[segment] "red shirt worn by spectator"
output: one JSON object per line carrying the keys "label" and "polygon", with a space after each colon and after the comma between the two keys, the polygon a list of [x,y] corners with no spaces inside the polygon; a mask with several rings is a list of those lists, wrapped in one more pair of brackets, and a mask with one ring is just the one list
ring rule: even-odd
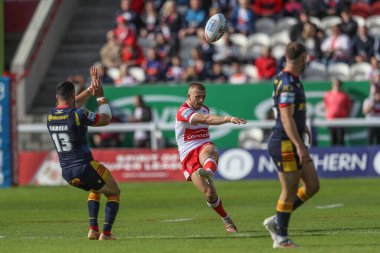
{"label": "red shirt worn by spectator", "polygon": [[325,94],[324,99],[326,114],[326,118],[329,119],[344,118],[349,117],[351,106],[351,102],[350,98],[347,93],[346,93],[342,91],[329,91]]}
{"label": "red shirt worn by spectator", "polygon": [[268,56],[264,56],[256,59],[255,64],[257,68],[259,78],[262,79],[271,79],[276,73],[276,60],[274,57]]}
{"label": "red shirt worn by spectator", "polygon": [[254,13],[260,16],[271,16],[280,13],[282,9],[283,5],[283,1],[281,0],[255,0],[253,4],[252,5]]}

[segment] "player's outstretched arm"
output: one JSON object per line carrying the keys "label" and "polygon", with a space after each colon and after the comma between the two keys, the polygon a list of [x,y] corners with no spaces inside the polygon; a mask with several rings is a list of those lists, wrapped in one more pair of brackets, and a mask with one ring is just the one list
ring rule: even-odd
{"label": "player's outstretched arm", "polygon": [[93,96],[97,95],[95,93],[94,87],[93,85],[97,78],[99,79],[99,83],[100,82],[100,78],[97,72],[97,71],[96,67],[92,66],[89,71],[90,71],[91,83],[90,87],[83,91],[75,97],[75,108],[79,108],[86,104],[87,100],[92,96]]}
{"label": "player's outstretched arm", "polygon": [[108,101],[104,96],[104,92],[103,88],[101,84],[99,73],[95,67],[91,67],[90,71],[91,77],[91,87],[93,94],[97,97],[97,101],[99,108],[99,114],[98,112],[99,119],[94,126],[103,126],[107,125],[111,122],[112,116],[111,108],[110,107]]}
{"label": "player's outstretched arm", "polygon": [[227,123],[231,123],[239,125],[241,124],[245,124],[247,120],[236,117],[230,116],[221,116],[210,114],[208,115],[196,113],[192,118],[191,121],[192,124],[198,124],[215,125],[219,125]]}

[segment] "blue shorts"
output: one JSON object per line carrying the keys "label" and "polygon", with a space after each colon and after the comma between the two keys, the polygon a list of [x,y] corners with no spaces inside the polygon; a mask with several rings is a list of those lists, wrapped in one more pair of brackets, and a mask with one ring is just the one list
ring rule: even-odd
{"label": "blue shorts", "polygon": [[108,180],[110,173],[108,169],[101,164],[94,160],[82,166],[78,166],[62,170],[62,175],[65,180],[71,185],[75,187],[80,188],[86,191],[93,190],[99,190],[105,185]]}
{"label": "blue shorts", "polygon": [[279,172],[290,172],[298,170],[302,168],[302,165],[296,151],[296,148],[293,143],[289,140],[278,140],[271,138],[268,144],[268,149],[269,153],[276,167]]}

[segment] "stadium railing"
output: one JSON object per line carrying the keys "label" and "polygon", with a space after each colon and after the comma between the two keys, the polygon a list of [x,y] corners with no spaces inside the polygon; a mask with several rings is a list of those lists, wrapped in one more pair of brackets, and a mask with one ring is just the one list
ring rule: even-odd
{"label": "stadium railing", "polygon": [[[151,135],[151,146],[152,150],[158,150],[158,144],[157,139],[155,136],[156,131],[174,131],[174,123],[158,123],[153,122],[149,123],[113,123],[110,125],[102,127],[95,127],[89,128],[89,132],[93,133],[96,132],[132,132],[136,130],[143,130],[150,131]],[[380,119],[354,118],[347,118],[341,119],[328,120],[320,119],[308,120],[309,127],[371,127],[380,126]],[[227,124],[216,126],[220,129],[238,129],[261,128],[267,129],[273,127],[275,120],[250,120],[244,125]],[[48,131],[45,124],[18,124],[18,133],[47,133]]]}

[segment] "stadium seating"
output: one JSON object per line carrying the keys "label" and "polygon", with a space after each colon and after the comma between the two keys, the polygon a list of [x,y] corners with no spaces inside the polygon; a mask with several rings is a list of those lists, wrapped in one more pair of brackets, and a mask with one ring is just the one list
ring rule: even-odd
{"label": "stadium seating", "polygon": [[341,23],[342,22],[340,17],[336,16],[327,16],[322,18],[321,21],[322,26],[326,33],[326,34],[331,35],[331,28],[336,25]]}
{"label": "stadium seating", "polygon": [[368,80],[369,74],[372,68],[370,63],[365,62],[361,62],[363,63],[356,63],[350,66],[351,75],[351,79],[355,80],[356,81],[361,81]]}
{"label": "stadium seating", "polygon": [[276,28],[277,32],[286,31],[290,30],[293,25],[297,24],[297,19],[293,17],[284,17],[280,19],[279,19],[276,24]]}
{"label": "stadium seating", "polygon": [[258,75],[257,69],[255,65],[249,64],[245,65],[244,64],[243,69],[244,73],[248,76],[250,81],[257,81],[259,80]]}
{"label": "stadium seating", "polygon": [[272,20],[274,19],[266,18],[259,18],[255,23],[255,32],[258,33],[264,33],[269,35],[276,31],[276,23]]}
{"label": "stadium seating", "polygon": [[373,15],[375,16],[371,16],[366,19],[365,20],[365,24],[368,28],[375,27],[380,27],[380,15]]}
{"label": "stadium seating", "polygon": [[340,80],[345,81],[349,80],[351,76],[350,73],[350,68],[348,64],[344,63],[334,63],[330,65],[329,65],[327,69],[329,79],[330,78],[336,78]]}
{"label": "stadium seating", "polygon": [[262,49],[265,47],[269,47],[271,43],[271,39],[270,38],[267,34],[263,33],[257,33],[250,35],[248,38],[248,48],[249,46],[248,57],[249,59],[256,58],[260,55],[261,55]]}
{"label": "stadium seating", "polygon": [[310,16],[309,19],[310,17],[310,22],[317,26],[317,28],[322,29],[323,31],[323,26],[320,19],[319,18],[314,16]]}
{"label": "stadium seating", "polygon": [[146,79],[145,73],[144,69],[143,69],[140,67],[133,66],[135,67],[130,67],[129,70],[129,74],[134,78],[140,83],[143,83]]}
{"label": "stadium seating", "polygon": [[309,80],[326,80],[327,75],[326,68],[325,64],[320,63],[316,62],[310,62],[306,68],[304,72],[304,77]]}
{"label": "stadium seating", "polygon": [[357,22],[358,26],[362,26],[365,25],[366,21],[366,19],[360,16],[352,16],[355,21]]}

